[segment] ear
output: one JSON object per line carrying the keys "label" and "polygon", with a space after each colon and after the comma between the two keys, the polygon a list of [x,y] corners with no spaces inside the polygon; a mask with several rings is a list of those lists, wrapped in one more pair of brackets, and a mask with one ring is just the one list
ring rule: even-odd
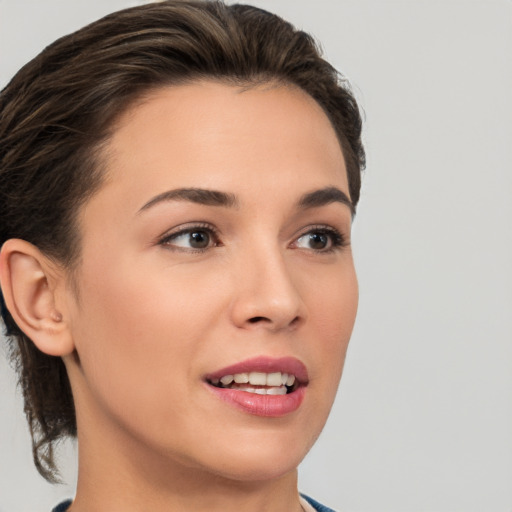
{"label": "ear", "polygon": [[57,302],[58,292],[65,286],[64,271],[60,269],[53,263],[33,245],[23,240],[17,239],[9,239],[3,245],[0,252],[0,283],[6,306],[19,328],[31,339],[38,349],[49,355],[56,356],[64,356],[70,354],[74,349],[72,338],[66,318],[61,310],[64,305]]}

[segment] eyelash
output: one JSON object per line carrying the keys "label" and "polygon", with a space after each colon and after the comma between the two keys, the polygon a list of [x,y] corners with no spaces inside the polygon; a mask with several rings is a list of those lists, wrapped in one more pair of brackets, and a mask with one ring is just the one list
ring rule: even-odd
{"label": "eyelash", "polygon": [[[165,235],[158,241],[158,244],[177,251],[195,253],[202,253],[214,247],[222,246],[218,232],[212,225],[205,223],[196,223],[181,227],[178,230]],[[320,254],[325,254],[332,253],[348,245],[345,235],[330,226],[322,225],[310,226],[298,236],[295,239],[292,245],[297,243],[300,239],[310,234],[318,234],[327,236],[330,241],[330,246],[324,249],[304,249]],[[205,232],[210,236],[211,242],[206,248],[190,248],[173,246],[172,241],[184,235],[195,233],[196,232]]]}

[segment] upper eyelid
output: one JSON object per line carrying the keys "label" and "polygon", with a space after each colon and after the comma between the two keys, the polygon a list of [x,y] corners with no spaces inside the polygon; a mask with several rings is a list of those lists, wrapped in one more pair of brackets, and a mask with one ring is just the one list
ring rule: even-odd
{"label": "upper eyelid", "polygon": [[218,232],[219,230],[211,224],[207,222],[201,221],[193,222],[187,222],[174,227],[168,230],[161,235],[163,237],[167,236],[171,236],[174,234],[178,234],[191,231],[195,229],[200,230],[200,229],[204,230],[208,230],[214,232]]}
{"label": "upper eyelid", "polygon": [[172,228],[157,238],[157,243],[161,244],[167,240],[171,239],[172,237],[176,237],[198,230],[196,231],[202,230],[207,231],[212,234],[215,239],[219,238],[220,234],[219,230],[210,224],[205,222],[191,222]]}
{"label": "upper eyelid", "polygon": [[342,237],[342,238],[346,239],[348,238],[344,231],[345,230],[338,229],[330,225],[324,224],[316,224],[312,225],[306,226],[299,230],[293,237],[295,240],[311,232],[318,231],[330,232],[337,235]]}

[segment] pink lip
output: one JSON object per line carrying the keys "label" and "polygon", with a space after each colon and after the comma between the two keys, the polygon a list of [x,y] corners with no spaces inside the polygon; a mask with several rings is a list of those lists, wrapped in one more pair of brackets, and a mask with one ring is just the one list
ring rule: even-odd
{"label": "pink lip", "polygon": [[286,373],[295,375],[300,385],[296,390],[285,395],[261,395],[229,388],[220,388],[206,383],[209,390],[222,400],[238,409],[254,415],[266,417],[281,417],[296,411],[304,400],[308,378],[308,373],[304,364],[296,358],[287,357],[281,358],[257,357],[223,368],[205,376],[206,381],[214,379],[219,379],[224,376],[254,371],[267,373],[278,372]]}

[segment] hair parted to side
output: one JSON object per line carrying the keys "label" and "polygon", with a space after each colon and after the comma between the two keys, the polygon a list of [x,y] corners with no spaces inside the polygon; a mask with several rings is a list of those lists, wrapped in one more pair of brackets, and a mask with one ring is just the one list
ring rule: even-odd
{"label": "hair parted to side", "polygon": [[[340,141],[347,167],[350,194],[354,207],[358,202],[365,159],[361,138],[361,119],[357,104],[346,82],[330,64],[323,60],[312,38],[275,15],[248,5],[224,5],[221,1],[166,0],[116,12],[56,41],[20,70],[0,94],[0,245],[10,238],[21,238],[35,245],[49,257],[71,269],[79,263],[80,239],[76,220],[79,209],[101,185],[105,171],[102,167],[101,152],[119,116],[140,97],[153,89],[203,79],[213,79],[243,85],[277,82],[298,86],[316,100],[329,117]],[[64,436],[76,436],[76,422],[73,399],[67,374],[62,359],[41,353],[15,323],[2,299],[1,306],[12,359],[18,372],[33,443],[33,457],[38,470],[48,481],[57,481],[57,470],[53,450],[55,443]]]}

